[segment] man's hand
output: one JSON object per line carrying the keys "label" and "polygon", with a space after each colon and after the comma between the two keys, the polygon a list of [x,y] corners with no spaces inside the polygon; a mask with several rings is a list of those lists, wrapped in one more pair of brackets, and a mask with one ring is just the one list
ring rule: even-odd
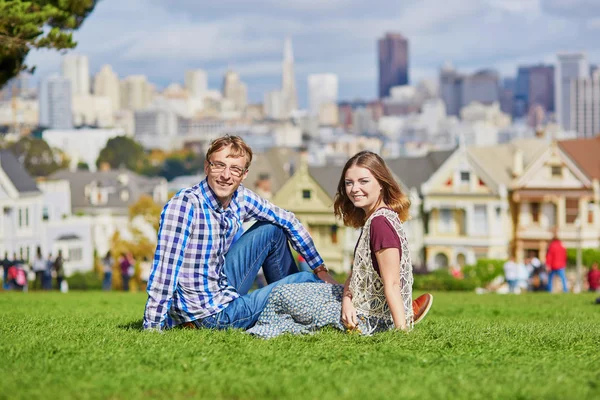
{"label": "man's hand", "polygon": [[317,273],[317,277],[327,283],[332,284],[340,284],[326,271],[320,271]]}

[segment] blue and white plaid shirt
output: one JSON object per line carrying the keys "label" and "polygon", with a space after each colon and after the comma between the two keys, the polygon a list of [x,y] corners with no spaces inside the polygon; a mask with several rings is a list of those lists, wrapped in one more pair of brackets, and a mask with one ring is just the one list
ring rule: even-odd
{"label": "blue and white plaid shirt", "polygon": [[228,303],[240,296],[229,283],[224,273],[225,257],[234,240],[242,229],[242,223],[251,219],[270,222],[283,228],[294,249],[304,257],[311,268],[315,268],[323,263],[309,234],[292,213],[274,205],[243,186],[237,189],[228,207],[223,209],[205,179],[199,185],[182,190],[169,201],[162,212],[157,244],[152,271],[147,286],[148,298],[145,310],[144,329],[160,329],[203,318],[216,314],[226,307]]}

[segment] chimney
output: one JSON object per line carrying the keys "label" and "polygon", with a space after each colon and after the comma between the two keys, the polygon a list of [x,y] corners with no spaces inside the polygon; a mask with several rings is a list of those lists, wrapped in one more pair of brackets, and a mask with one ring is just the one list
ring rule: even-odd
{"label": "chimney", "polygon": [[513,159],[512,172],[513,178],[516,178],[520,176],[523,172],[523,151],[520,149],[516,149],[513,155]]}

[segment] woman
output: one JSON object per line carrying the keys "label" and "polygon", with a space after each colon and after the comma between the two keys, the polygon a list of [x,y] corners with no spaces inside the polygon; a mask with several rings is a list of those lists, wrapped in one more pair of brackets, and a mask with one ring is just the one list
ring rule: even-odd
{"label": "woman", "polygon": [[391,329],[409,330],[426,315],[432,303],[432,296],[427,294],[412,302],[412,268],[407,240],[401,223],[408,218],[410,202],[402,192],[383,160],[374,153],[365,151],[357,154],[346,163],[339,182],[334,202],[334,214],[343,220],[346,226],[361,228],[361,234],[356,246],[352,271],[344,286],[309,283],[277,286],[272,293],[266,307],[255,326],[247,332],[266,338],[276,336],[282,333],[307,333],[326,325],[370,335],[376,332]]}
{"label": "woman", "polygon": [[104,276],[103,277],[103,291],[110,291],[112,287],[112,275],[114,260],[111,254],[110,249],[102,260]]}

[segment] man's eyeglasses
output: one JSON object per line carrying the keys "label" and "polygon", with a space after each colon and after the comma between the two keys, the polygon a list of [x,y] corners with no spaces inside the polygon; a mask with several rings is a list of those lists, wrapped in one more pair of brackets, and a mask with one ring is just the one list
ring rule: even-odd
{"label": "man's eyeglasses", "polygon": [[[214,162],[210,161],[208,162],[211,168],[211,171],[215,173],[219,173],[223,171],[227,168],[227,165],[223,163],[219,162]],[[238,166],[232,166],[228,167],[230,172],[232,176],[239,177],[241,177],[247,170],[246,168],[242,168]]]}

